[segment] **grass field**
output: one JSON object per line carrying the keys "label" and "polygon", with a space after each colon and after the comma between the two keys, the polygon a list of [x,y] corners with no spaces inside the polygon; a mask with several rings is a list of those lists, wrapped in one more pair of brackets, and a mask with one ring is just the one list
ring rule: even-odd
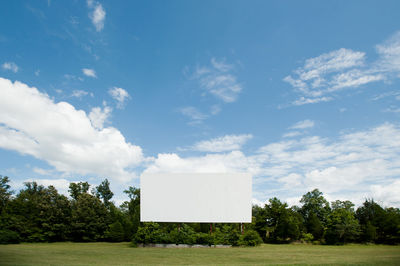
{"label": "grass field", "polygon": [[247,264],[336,264],[380,265],[400,265],[400,246],[362,245],[330,246],[308,245],[263,245],[259,247],[244,247],[220,249],[216,248],[182,248],[178,249],[156,248],[131,248],[128,243],[36,243],[32,244],[0,245],[0,265],[85,265],[94,264],[98,265],[169,264],[173,265],[182,264],[212,264],[216,265]]}

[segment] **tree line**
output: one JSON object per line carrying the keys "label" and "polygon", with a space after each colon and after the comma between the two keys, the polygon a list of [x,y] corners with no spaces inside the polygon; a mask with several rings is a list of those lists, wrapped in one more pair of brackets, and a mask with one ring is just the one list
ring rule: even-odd
{"label": "tree line", "polygon": [[240,224],[215,224],[211,225],[202,223],[179,224],[175,223],[140,223],[140,189],[130,186],[125,192],[129,199],[119,206],[115,206],[109,181],[105,179],[101,184],[90,189],[88,182],[70,183],[69,188],[70,197],[61,194],[52,186],[45,187],[34,182],[25,182],[23,188],[16,194],[11,190],[9,177],[0,176],[0,243],[73,241],[78,242],[101,241],[119,242],[124,241],[131,241],[133,245],[142,244],[161,243],[217,245],[222,244],[238,246],[243,245],[253,246],[262,243],[288,243],[296,241],[325,244],[343,244],[351,242],[395,244],[400,243],[400,209],[391,207],[384,208],[371,199],[365,201],[362,206],[355,209],[352,202],[339,200],[329,203],[318,189],[306,193],[301,199],[301,206],[290,206],[276,198],[271,198],[263,207],[254,205],[252,211],[252,223],[245,225],[244,233],[241,232]]}

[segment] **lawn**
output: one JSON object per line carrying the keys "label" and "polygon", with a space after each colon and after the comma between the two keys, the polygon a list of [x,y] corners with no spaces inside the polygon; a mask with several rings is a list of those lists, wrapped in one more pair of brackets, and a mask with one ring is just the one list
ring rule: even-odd
{"label": "lawn", "polygon": [[366,245],[328,246],[295,244],[289,245],[263,245],[259,247],[217,248],[181,248],[177,249],[157,248],[131,248],[128,243],[70,243],[44,243],[5,245],[0,245],[0,265],[87,265],[91,264],[102,265],[155,264],[213,264],[217,265],[246,264],[324,264],[395,265],[400,265],[400,246]]}

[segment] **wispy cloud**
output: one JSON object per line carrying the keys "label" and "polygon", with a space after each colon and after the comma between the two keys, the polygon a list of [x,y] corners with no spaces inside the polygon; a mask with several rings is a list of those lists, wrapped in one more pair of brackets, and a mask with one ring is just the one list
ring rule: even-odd
{"label": "wispy cloud", "polygon": [[91,20],[96,29],[96,31],[100,32],[104,27],[105,17],[106,17],[106,13],[103,7],[100,3],[93,0],[87,0],[87,4],[89,8],[92,11],[89,13],[89,17]]}
{"label": "wispy cloud", "polygon": [[314,121],[310,120],[307,119],[307,120],[300,121],[296,123],[292,126],[291,125],[290,129],[303,129],[310,128],[314,127],[315,124]]}
{"label": "wispy cloud", "polygon": [[107,106],[105,104],[104,107],[105,108],[97,107],[92,108],[92,109],[88,116],[93,126],[98,129],[103,129],[104,125],[104,123],[108,122],[108,120],[111,114],[112,110],[113,109]]}
{"label": "wispy cloud", "polygon": [[80,98],[89,94],[87,91],[81,90],[73,90],[72,94],[70,95],[73,97]]}
{"label": "wispy cloud", "polygon": [[17,73],[19,69],[19,67],[13,62],[6,62],[2,64],[2,68],[5,70],[9,70],[15,73]]}
{"label": "wispy cloud", "polygon": [[126,106],[125,105],[126,102],[130,97],[129,93],[125,90],[122,88],[114,87],[110,89],[108,91],[112,98],[117,101],[117,108],[122,109]]}
{"label": "wispy cloud", "polygon": [[95,70],[87,68],[83,68],[82,71],[83,74],[89,77],[96,78],[97,78],[97,76]]}
{"label": "wispy cloud", "polygon": [[187,106],[179,109],[179,112],[183,115],[191,119],[192,120],[188,123],[191,125],[197,125],[202,123],[203,121],[204,120],[208,118],[208,115],[205,114],[200,111],[196,108],[192,106]]}
{"label": "wispy cloud", "polygon": [[333,93],[349,88],[356,88],[369,83],[388,80],[400,77],[400,32],[397,32],[385,42],[376,46],[376,50],[379,57],[375,62],[369,63],[366,60],[366,53],[343,48],[323,54],[319,56],[305,60],[304,65],[294,71],[292,75],[287,76],[283,79],[290,84],[300,96],[300,98],[292,102],[292,105],[300,105],[331,101],[334,97]]}
{"label": "wispy cloud", "polygon": [[215,138],[208,140],[201,141],[194,144],[191,148],[192,150],[206,152],[223,152],[235,150],[240,150],[243,145],[254,136],[250,135],[252,134],[243,134],[241,135],[226,135],[222,137]]}
{"label": "wispy cloud", "polygon": [[234,66],[226,63],[225,60],[218,60],[215,58],[211,58],[211,66],[205,66],[197,67],[193,75],[194,79],[198,80],[201,87],[206,93],[209,93],[219,99],[226,103],[231,103],[236,101],[240,92],[242,91],[242,85],[237,81],[237,77],[233,73]]}

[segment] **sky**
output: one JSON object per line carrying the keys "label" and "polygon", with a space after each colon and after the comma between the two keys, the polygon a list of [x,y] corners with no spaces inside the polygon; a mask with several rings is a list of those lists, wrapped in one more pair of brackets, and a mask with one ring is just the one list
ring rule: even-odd
{"label": "sky", "polygon": [[306,192],[318,188],[328,200],[350,200],[357,205],[370,198],[385,206],[400,207],[400,38],[399,1],[222,1],[95,1],[25,1],[0,1],[0,175],[10,177],[12,188],[18,193],[24,182],[35,181],[46,186],[52,185],[67,196],[69,182],[87,181],[94,187],[106,178],[110,181],[116,205],[129,198],[122,191],[130,186],[139,187],[141,173],[224,173],[247,172],[253,176],[253,204],[263,204],[274,196],[294,206]]}

